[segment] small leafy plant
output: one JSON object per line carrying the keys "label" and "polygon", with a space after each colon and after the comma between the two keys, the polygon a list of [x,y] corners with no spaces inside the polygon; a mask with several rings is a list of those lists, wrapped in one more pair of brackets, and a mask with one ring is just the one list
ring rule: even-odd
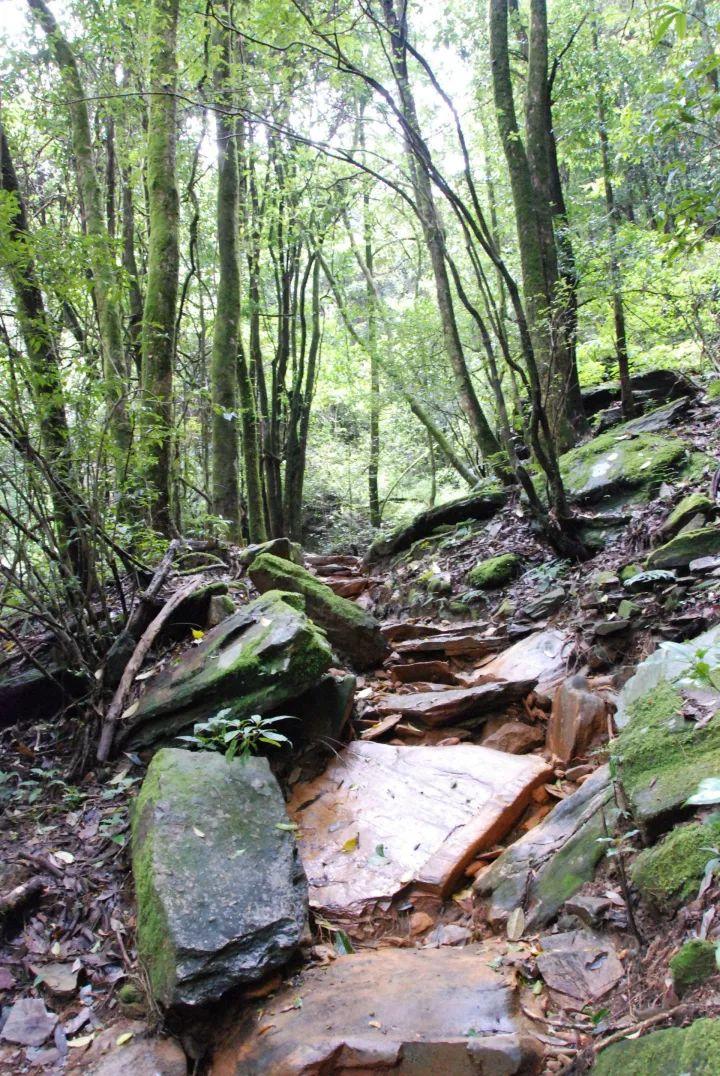
{"label": "small leafy plant", "polygon": [[247,717],[229,717],[231,710],[226,708],[205,722],[196,723],[192,733],[178,738],[192,744],[199,749],[223,752],[226,758],[230,760],[237,756],[244,758],[256,753],[260,744],[278,747],[291,743],[285,735],[270,728],[279,722],[293,719],[287,716],[265,717],[257,714]]}

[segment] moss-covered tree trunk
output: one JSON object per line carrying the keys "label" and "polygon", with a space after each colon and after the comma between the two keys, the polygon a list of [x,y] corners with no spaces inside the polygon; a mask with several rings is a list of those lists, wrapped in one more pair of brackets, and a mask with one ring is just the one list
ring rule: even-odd
{"label": "moss-covered tree trunk", "polygon": [[151,19],[150,64],[151,95],[148,121],[147,176],[149,211],[148,267],[142,331],[142,375],[143,443],[140,447],[142,469],[146,477],[151,521],[155,529],[168,535],[172,532],[171,497],[173,376],[175,341],[175,323],[179,267],[179,204],[176,176],[177,104],[175,93],[177,78],[177,28],[179,0],[154,0]]}
{"label": "moss-covered tree trunk", "polygon": [[526,147],[523,142],[518,124],[511,75],[508,38],[508,0],[490,0],[490,44],[494,101],[499,134],[508,166],[523,281],[523,292],[532,342],[550,427],[559,447],[567,447],[574,439],[574,427],[582,418],[576,370],[563,332],[557,258],[551,213],[550,166],[547,125],[548,115],[547,23],[544,0],[533,0],[531,7],[531,31],[529,43],[526,118]]}
{"label": "moss-covered tree trunk", "polygon": [[[216,43],[219,57],[215,72],[215,86],[218,109],[215,116],[217,155],[217,236],[219,271],[211,367],[212,429],[212,511],[227,522],[231,541],[240,540],[240,516],[237,359],[240,346],[240,282],[238,236],[239,218],[239,182],[235,119],[230,113],[232,91],[231,65],[232,61],[231,32],[223,26],[217,30]],[[222,19],[227,21],[228,14],[226,5],[221,5],[219,11]]]}
{"label": "moss-covered tree trunk", "polygon": [[43,449],[54,480],[51,490],[58,545],[67,558],[73,574],[84,590],[92,583],[93,575],[90,552],[86,543],[81,500],[79,494],[64,399],[64,393],[55,337],[37,278],[34,261],[28,246],[28,227],[26,213],[8,143],[0,115],[0,188],[14,198],[14,206],[4,221],[4,234],[0,234],[0,266],[7,274],[16,297],[18,319],[28,359],[28,381],[35,405]]}
{"label": "moss-covered tree trunk", "polygon": [[93,151],[91,131],[85,92],[73,52],[44,0],[28,0],[28,4],[47,37],[53,57],[60,71],[68,112],[82,208],[89,243],[88,250],[103,358],[103,372],[108,414],[108,424],[114,444],[118,474],[124,474],[131,445],[131,428],[128,416],[122,319],[119,281],[109,238]]}

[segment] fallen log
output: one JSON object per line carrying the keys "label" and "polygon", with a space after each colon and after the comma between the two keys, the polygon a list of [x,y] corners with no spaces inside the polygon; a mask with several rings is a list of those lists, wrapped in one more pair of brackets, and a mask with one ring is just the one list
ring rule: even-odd
{"label": "fallen log", "polygon": [[39,877],[35,877],[15,887],[4,895],[0,895],[0,923],[9,915],[17,910],[23,905],[39,894],[44,889],[44,883]]}
{"label": "fallen log", "polygon": [[391,556],[408,548],[415,542],[430,535],[439,526],[454,525],[465,521],[490,519],[506,503],[507,493],[498,489],[488,492],[480,493],[457,499],[420,513],[406,526],[397,529],[389,535],[377,539],[372,543],[365,559],[368,564],[385,557]]}
{"label": "fallen log", "polygon": [[125,669],[102,724],[100,740],[97,752],[98,761],[105,762],[109,757],[115,733],[117,722],[124,708],[126,699],[135,677],[139,672],[146,656],[163,626],[176,608],[190,597],[192,593],[205,584],[203,579],[195,579],[174,592],[143,633]]}

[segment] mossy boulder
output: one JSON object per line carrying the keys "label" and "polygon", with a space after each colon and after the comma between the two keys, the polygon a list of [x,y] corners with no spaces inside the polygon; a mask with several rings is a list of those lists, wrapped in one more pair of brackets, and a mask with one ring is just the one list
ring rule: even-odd
{"label": "mossy boulder", "polygon": [[678,471],[686,459],[686,446],[678,439],[653,433],[628,434],[622,425],[565,453],[560,459],[561,472],[570,498],[578,503],[592,503],[603,501],[621,504],[626,500],[643,500],[667,478]]}
{"label": "mossy boulder", "polygon": [[709,519],[715,515],[715,506],[713,502],[706,494],[696,491],[684,497],[670,514],[661,527],[661,533],[665,535],[674,535],[699,513]]}
{"label": "mossy boulder", "polygon": [[378,537],[369,548],[366,557],[367,563],[372,563],[382,558],[394,555],[412,547],[418,548],[415,544],[431,535],[438,537],[438,528],[444,526],[454,526],[465,522],[490,520],[507,501],[507,492],[493,482],[488,482],[467,496],[455,499],[419,513],[409,524],[398,527],[388,535]]}
{"label": "mossy boulder", "polygon": [[257,556],[263,553],[268,553],[280,558],[299,565],[303,564],[303,554],[301,546],[286,537],[279,537],[263,543],[249,545],[240,552],[238,559],[241,565],[245,567],[249,566]]}
{"label": "mossy boulder", "polygon": [[163,749],[154,756],[139,794],[132,819],[132,863],[137,903],[137,949],[156,1002],[165,1010],[214,1002],[233,987],[258,980],[293,956],[306,932],[307,886],[281,792],[266,759],[252,757],[230,761],[218,753]]}
{"label": "mossy boulder", "polygon": [[201,643],[154,680],[119,738],[135,748],[171,737],[197,721],[212,716],[219,708],[228,708],[237,715],[264,714],[300,695],[317,682],[332,663],[332,651],[325,636],[302,611],[303,599],[298,595],[271,591],[237,612],[206,634]]}
{"label": "mossy boulder", "polygon": [[707,526],[695,530],[682,532],[666,543],[655,549],[647,558],[647,567],[653,569],[664,569],[688,566],[694,560],[708,556],[715,556],[720,554],[720,526]]}
{"label": "mossy boulder", "polygon": [[681,996],[689,990],[705,981],[718,971],[716,956],[716,945],[708,941],[697,939],[692,939],[684,944],[681,948],[670,960],[670,968],[676,993]]}
{"label": "mossy boulder", "polygon": [[518,573],[521,561],[515,553],[505,553],[484,560],[475,565],[468,573],[467,578],[468,584],[478,589],[490,589],[499,587],[510,580]]}
{"label": "mossy boulder", "polygon": [[332,646],[356,668],[362,670],[378,665],[388,655],[388,648],[376,620],[356,604],[334,594],[331,589],[302,567],[266,553],[257,557],[250,566],[249,573],[252,582],[261,593],[276,589],[302,595],[309,617],[324,630]]}
{"label": "mossy boulder", "polygon": [[632,879],[642,896],[664,912],[670,913],[686,901],[696,897],[708,861],[715,858],[714,847],[720,846],[720,822],[700,823],[696,822],[677,826],[654,846],[643,851],[634,862],[632,869]]}
{"label": "mossy boulder", "polygon": [[655,1031],[636,1040],[626,1039],[610,1046],[601,1052],[593,1070],[596,1076],[703,1076],[716,1076],[720,1071],[720,1020],[705,1018],[696,1021],[687,1028],[669,1028]]}
{"label": "mossy boulder", "polygon": [[626,709],[627,725],[612,744],[611,750],[619,779],[636,822],[645,828],[655,820],[677,812],[702,779],[720,774],[720,722],[712,721],[702,729],[683,716],[684,701],[677,684],[661,680],[651,693],[633,701]]}

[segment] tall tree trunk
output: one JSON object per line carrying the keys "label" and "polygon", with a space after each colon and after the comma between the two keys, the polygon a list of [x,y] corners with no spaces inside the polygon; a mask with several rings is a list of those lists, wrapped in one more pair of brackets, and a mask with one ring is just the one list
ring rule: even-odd
{"label": "tall tree trunk", "polygon": [[370,212],[370,193],[366,184],[363,191],[363,222],[365,258],[368,274],[365,280],[367,312],[367,339],[370,364],[369,435],[368,489],[369,499],[370,522],[373,527],[379,527],[381,522],[378,480],[380,453],[380,369],[377,355],[378,345],[376,295],[372,281],[374,277],[374,258]]}
{"label": "tall tree trunk", "polygon": [[526,125],[527,150],[523,143],[518,125],[510,69],[508,41],[508,0],[490,0],[490,41],[494,99],[498,128],[508,166],[523,280],[523,288],[533,346],[551,431],[561,449],[574,440],[574,426],[582,416],[576,370],[563,336],[562,317],[558,320],[558,279],[557,254],[552,226],[550,172],[547,125],[548,115],[547,27],[544,0],[532,0],[528,66]]}
{"label": "tall tree trunk", "polygon": [[147,480],[152,526],[161,533],[170,534],[173,530],[171,504],[173,374],[175,341],[175,322],[179,267],[179,204],[176,175],[177,107],[175,92],[177,80],[177,29],[179,0],[154,0],[151,23],[151,97],[148,125],[147,174],[149,209],[149,237],[147,281],[142,330],[143,467]]}
{"label": "tall tree trunk", "polygon": [[415,101],[409,80],[407,64],[405,9],[404,4],[399,18],[396,12],[394,0],[381,0],[386,23],[390,32],[392,67],[400,98],[404,119],[414,138],[405,137],[406,154],[421,224],[432,267],[445,347],[453,370],[458,397],[476,443],[485,457],[496,456],[501,449],[481,407],[467,366],[455,314],[452,290],[445,258],[445,243],[443,229],[433,194],[431,181],[427,166],[428,149],[421,134]]}
{"label": "tall tree trunk", "polygon": [[594,22],[592,29],[593,50],[596,62],[595,66],[598,127],[605,201],[607,214],[609,237],[609,255],[616,354],[621,390],[621,401],[623,416],[629,420],[636,413],[629,364],[621,274],[618,253],[618,233],[619,216],[614,193],[609,140],[607,128],[607,111],[599,61],[599,46],[597,26]]}
{"label": "tall tree trunk", "polygon": [[91,132],[85,92],[74,55],[45,0],[28,0],[28,4],[48,39],[53,57],[60,71],[68,109],[80,196],[89,243],[88,253],[93,283],[93,291],[99,327],[103,359],[103,375],[107,402],[108,422],[114,444],[118,475],[124,474],[131,443],[131,430],[127,410],[122,320],[117,271],[108,241],[108,231],[102,205],[102,195],[93,155]]}
{"label": "tall tree trunk", "polygon": [[65,405],[62,381],[55,338],[37,278],[34,262],[28,247],[28,227],[26,213],[4,128],[0,117],[0,188],[14,196],[15,206],[6,219],[6,232],[0,243],[0,264],[10,278],[16,298],[18,321],[25,345],[29,368],[28,380],[35,404],[43,449],[56,480],[51,492],[59,547],[67,556],[74,576],[84,589],[92,582],[91,560],[86,541]]}
{"label": "tall tree trunk", "polygon": [[[216,313],[211,365],[212,431],[212,501],[214,513],[227,521],[231,540],[240,541],[240,500],[238,462],[237,386],[240,320],[240,282],[238,237],[239,215],[239,182],[235,119],[230,115],[231,95],[231,31],[224,26],[217,33],[219,59],[215,74],[215,88],[219,109],[216,114],[216,139],[218,163],[217,198],[217,235],[219,266]],[[226,4],[219,7],[221,20],[228,22],[229,13]]]}

